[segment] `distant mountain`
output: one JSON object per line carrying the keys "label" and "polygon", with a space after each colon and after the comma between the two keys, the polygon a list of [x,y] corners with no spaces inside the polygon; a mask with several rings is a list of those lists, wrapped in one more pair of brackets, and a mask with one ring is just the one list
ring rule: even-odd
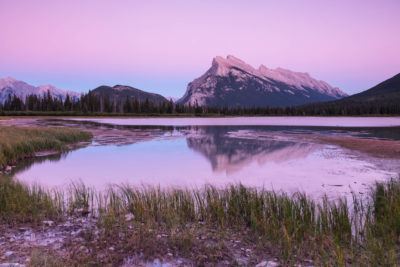
{"label": "distant mountain", "polygon": [[334,88],[325,82],[317,80],[311,77],[306,73],[295,72],[280,68],[274,69],[270,69],[262,65],[256,69],[237,58],[230,56],[223,58],[218,56],[213,59],[211,68],[200,77],[189,83],[185,95],[176,102],[180,104],[193,104],[212,106],[229,106],[233,107],[238,106],[246,107],[255,106],[288,106],[297,105],[314,102],[327,101],[343,98],[347,95],[338,88]]}
{"label": "distant mountain", "polygon": [[166,95],[166,99],[169,101],[171,101],[175,103],[176,102],[180,99],[179,97],[167,96]]}
{"label": "distant mountain", "polygon": [[7,78],[0,78],[0,103],[3,103],[7,99],[9,94],[13,96],[14,94],[23,100],[25,100],[25,96],[33,94],[41,96],[45,95],[49,90],[53,97],[61,98],[64,100],[67,94],[74,98],[79,98],[81,93],[71,91],[67,91],[59,89],[51,85],[41,85],[37,87],[28,84],[22,81],[20,81],[10,77]]}
{"label": "distant mountain", "polygon": [[91,91],[96,95],[101,96],[107,96],[111,98],[120,98],[125,99],[127,96],[131,98],[135,98],[142,102],[146,101],[146,99],[147,99],[152,102],[159,103],[168,101],[166,98],[158,94],[146,92],[133,87],[120,85],[115,85],[114,87],[106,86],[103,85]]}
{"label": "distant mountain", "polygon": [[400,73],[391,78],[386,80],[379,84],[367,90],[357,94],[355,94],[338,101],[334,101],[334,103],[351,103],[349,102],[358,103],[367,102],[371,103],[371,102],[379,104],[392,103],[400,103]]}

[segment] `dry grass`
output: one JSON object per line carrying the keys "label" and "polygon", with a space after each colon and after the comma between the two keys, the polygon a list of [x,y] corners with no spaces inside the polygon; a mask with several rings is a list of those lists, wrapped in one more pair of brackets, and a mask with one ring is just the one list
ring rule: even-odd
{"label": "dry grass", "polygon": [[[227,243],[235,234],[250,244],[255,244],[262,251],[269,251],[280,260],[282,265],[291,265],[310,258],[316,266],[394,266],[400,259],[400,180],[393,180],[387,183],[377,184],[366,203],[355,197],[350,205],[343,198],[333,202],[326,199],[316,202],[303,194],[290,195],[236,185],[221,189],[210,186],[195,190],[165,189],[151,187],[133,188],[128,186],[112,187],[105,193],[99,193],[80,184],[72,185],[70,191],[64,195],[56,192],[47,192],[37,187],[33,189],[19,183],[10,181],[4,183],[0,188],[0,215],[3,220],[16,222],[21,221],[32,221],[45,218],[57,219],[61,216],[92,216],[96,218],[99,236],[95,237],[90,232],[86,235],[89,241],[87,246],[97,250],[93,257],[105,250],[113,264],[119,263],[134,251],[151,258],[165,251],[197,261],[210,262],[218,262],[222,260],[232,260]],[[112,245],[117,250],[110,254],[108,248]],[[162,243],[158,234],[167,234]],[[206,242],[201,241],[205,235]]]}

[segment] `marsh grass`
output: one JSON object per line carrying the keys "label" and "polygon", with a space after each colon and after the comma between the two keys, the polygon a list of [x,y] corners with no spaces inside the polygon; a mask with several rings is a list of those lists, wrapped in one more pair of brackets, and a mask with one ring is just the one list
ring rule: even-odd
{"label": "marsh grass", "polygon": [[9,177],[0,177],[0,221],[9,223],[30,222],[37,222],[44,219],[57,219],[63,212],[63,201],[58,194],[53,193],[38,186],[28,186],[15,181]]}
{"label": "marsh grass", "polygon": [[0,169],[5,167],[7,165],[13,164],[17,161],[24,158],[33,156],[35,152],[46,150],[52,150],[61,151],[67,149],[67,145],[83,141],[88,141],[92,136],[90,133],[74,129],[58,127],[50,128],[22,127],[14,127],[0,126]]}
{"label": "marsh grass", "polygon": [[394,179],[384,183],[377,183],[368,198],[362,199],[354,195],[352,203],[347,203],[345,198],[333,201],[326,198],[316,201],[301,193],[297,193],[292,195],[234,185],[221,189],[211,186],[206,186],[200,189],[162,189],[158,187],[144,187],[114,186],[102,193],[97,192],[80,183],[72,185],[66,194],[45,191],[39,187],[31,187],[9,180],[1,183],[0,192],[0,215],[3,220],[13,218],[13,221],[46,217],[57,218],[62,214],[69,216],[73,214],[96,217],[98,226],[102,231],[102,240],[124,240],[124,249],[134,247],[151,254],[163,249],[157,247],[160,243],[156,236],[158,232],[168,233],[166,246],[171,247],[184,254],[214,253],[215,259],[223,258],[225,243],[216,241],[210,245],[199,247],[197,240],[200,234],[215,233],[213,238],[223,240],[226,234],[234,232],[241,234],[255,243],[262,249],[266,247],[278,256],[283,265],[291,265],[299,262],[303,259],[311,259],[316,266],[395,266],[400,259],[400,179]]}

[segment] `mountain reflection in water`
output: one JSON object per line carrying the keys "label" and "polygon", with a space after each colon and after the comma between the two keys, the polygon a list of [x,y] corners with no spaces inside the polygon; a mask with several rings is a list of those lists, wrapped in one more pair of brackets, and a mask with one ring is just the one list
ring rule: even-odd
{"label": "mountain reflection in water", "polygon": [[232,135],[228,128],[221,127],[206,127],[190,131],[186,138],[188,147],[202,154],[210,161],[213,171],[218,172],[225,172],[229,174],[233,173],[254,162],[262,165],[270,161],[278,163],[294,159],[307,157],[311,153],[320,149],[323,145],[310,143],[289,141],[274,140],[274,132],[270,132],[271,139],[243,138],[239,136]]}

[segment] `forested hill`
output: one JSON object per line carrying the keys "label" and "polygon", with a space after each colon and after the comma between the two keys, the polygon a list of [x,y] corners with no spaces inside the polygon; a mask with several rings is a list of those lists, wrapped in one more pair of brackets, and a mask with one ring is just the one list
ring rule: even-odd
{"label": "forested hill", "polygon": [[362,92],[345,98],[340,100],[334,101],[338,103],[351,102],[361,103],[362,102],[371,102],[379,104],[392,103],[400,103],[400,73],[391,78],[367,90]]}
{"label": "forested hill", "polygon": [[371,115],[394,114],[400,114],[400,73],[393,77],[384,81],[373,87],[367,90],[357,94],[338,100],[322,103],[312,103],[296,107],[296,109],[307,115]]}
{"label": "forested hill", "polygon": [[168,102],[166,98],[158,94],[146,92],[142,90],[133,87],[121,85],[116,85],[113,87],[103,85],[103,86],[98,87],[91,92],[97,96],[113,98],[126,99],[126,97],[130,98],[134,98],[141,102],[143,102],[147,100],[151,102],[157,103]]}

